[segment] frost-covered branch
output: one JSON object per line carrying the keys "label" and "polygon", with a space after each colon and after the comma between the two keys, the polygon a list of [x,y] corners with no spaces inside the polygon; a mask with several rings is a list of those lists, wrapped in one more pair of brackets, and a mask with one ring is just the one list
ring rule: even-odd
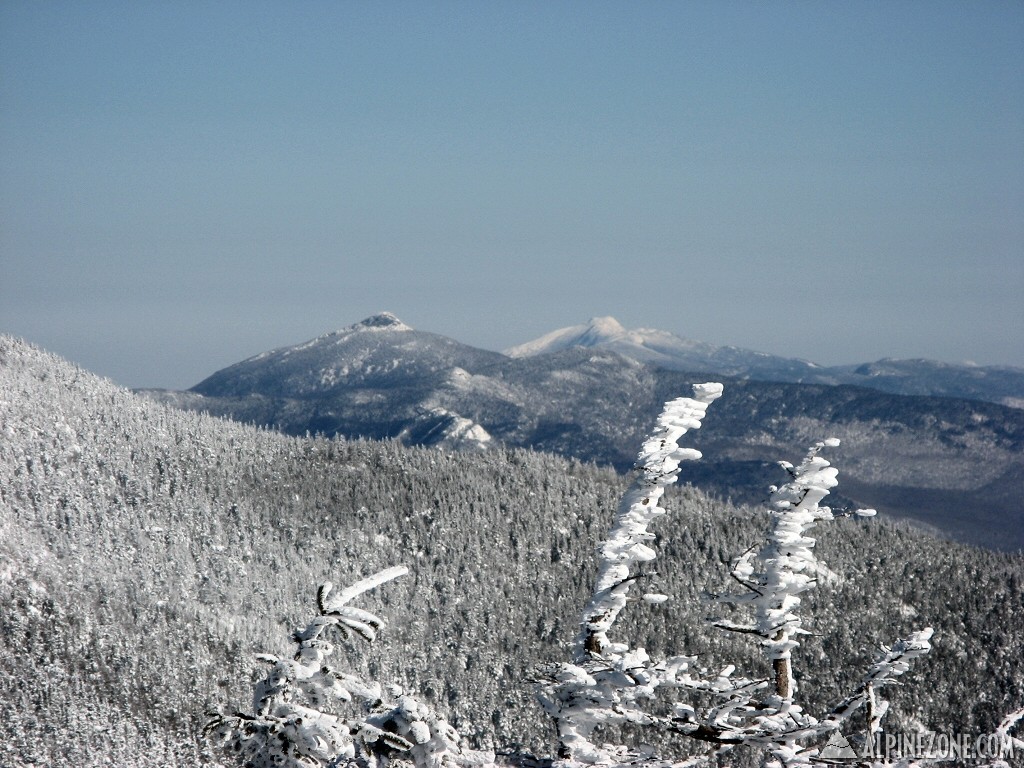
{"label": "frost-covered branch", "polygon": [[[1011,732],[1024,720],[1024,707],[1007,715],[996,729],[995,736],[1002,748],[1003,757],[1017,757],[1024,754],[1024,739],[1013,736]],[[1005,759],[997,759],[982,768],[1011,768],[1011,764]]]}
{"label": "frost-covered branch", "polygon": [[882,647],[882,656],[873,664],[858,689],[834,708],[827,720],[837,725],[848,718],[862,706],[867,707],[868,731],[868,738],[881,729],[881,721],[888,709],[888,702],[878,699],[876,693],[880,688],[893,682],[909,670],[911,662],[931,651],[930,640],[933,634],[932,628],[925,628],[896,643],[892,648]]}

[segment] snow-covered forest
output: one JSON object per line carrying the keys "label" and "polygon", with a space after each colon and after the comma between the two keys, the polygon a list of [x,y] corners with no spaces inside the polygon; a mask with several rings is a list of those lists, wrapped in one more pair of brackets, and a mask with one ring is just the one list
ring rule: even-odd
{"label": "snow-covered forest", "polygon": [[[342,587],[394,566],[406,565],[410,573],[360,596],[359,607],[385,623],[374,643],[337,640],[334,652],[354,674],[399,685],[461,733],[467,749],[492,751],[500,759],[550,758],[559,754],[555,724],[537,701],[537,687],[552,666],[573,661],[581,617],[602,567],[596,545],[608,536],[629,480],[608,469],[521,449],[469,454],[367,441],[290,437],[153,403],[18,340],[0,336],[0,701],[0,764],[15,766],[181,766],[234,764],[202,737],[212,712],[245,711],[268,667],[256,654],[292,655],[292,636],[316,612],[315,588],[328,580]],[[856,688],[884,644],[932,627],[931,652],[915,661],[902,686],[886,688],[886,730],[991,734],[1006,714],[1024,705],[1024,557],[952,544],[881,519],[849,518],[817,531],[817,554],[835,577],[801,596],[805,630],[791,656],[806,710],[826,710]],[[652,524],[657,569],[618,618],[615,630],[655,658],[685,650],[705,673],[732,664],[750,678],[771,678],[772,663],[743,632],[723,632],[706,620],[721,609],[708,596],[736,590],[736,558],[766,536],[766,508],[736,506],[685,487],[685,466],[680,485],[667,486],[661,504],[670,514]],[[649,740],[660,753],[679,759],[708,747],[672,733],[641,734],[627,722],[601,736],[627,745]],[[740,749],[724,765],[758,764],[758,754]],[[701,448],[698,431],[679,444]],[[771,456],[797,464],[801,456]],[[779,486],[792,478],[780,467]]]}

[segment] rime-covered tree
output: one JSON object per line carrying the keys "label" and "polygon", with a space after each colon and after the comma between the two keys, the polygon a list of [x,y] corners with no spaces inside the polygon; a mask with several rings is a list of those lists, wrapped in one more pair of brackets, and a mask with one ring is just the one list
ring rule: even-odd
{"label": "rime-covered tree", "polygon": [[298,646],[291,660],[263,654],[258,658],[272,665],[269,674],[255,686],[253,715],[212,713],[206,731],[213,742],[239,757],[246,768],[309,768],[313,766],[355,765],[364,768],[384,768],[392,763],[411,764],[418,768],[463,768],[494,763],[493,754],[462,748],[459,733],[442,717],[397,685],[383,685],[340,670],[329,663],[335,647],[327,635],[332,630],[345,639],[352,635],[373,643],[384,622],[379,616],[348,604],[361,594],[409,572],[405,566],[387,568],[336,593],[328,581],[317,590],[317,614],[305,629],[296,631],[291,638]]}

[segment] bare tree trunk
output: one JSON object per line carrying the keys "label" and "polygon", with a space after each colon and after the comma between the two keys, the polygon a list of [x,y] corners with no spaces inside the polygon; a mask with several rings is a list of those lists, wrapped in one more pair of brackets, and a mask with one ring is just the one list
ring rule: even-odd
{"label": "bare tree trunk", "polygon": [[[773,669],[775,677],[775,686],[777,695],[783,699],[788,699],[792,698],[792,678],[791,661],[788,657],[773,660]],[[783,639],[784,632],[780,629],[773,639],[779,641]]]}
{"label": "bare tree trunk", "polygon": [[773,666],[775,677],[775,685],[777,695],[784,699],[790,699],[792,695],[791,686],[791,672],[790,659],[777,659],[773,661]]}

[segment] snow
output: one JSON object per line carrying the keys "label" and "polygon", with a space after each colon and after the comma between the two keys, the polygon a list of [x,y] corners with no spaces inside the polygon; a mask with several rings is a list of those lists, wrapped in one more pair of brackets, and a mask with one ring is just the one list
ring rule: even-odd
{"label": "snow", "polygon": [[444,444],[455,446],[463,449],[467,448],[484,449],[491,443],[492,437],[481,425],[475,423],[469,419],[452,414],[453,418],[452,424],[445,429]]}
{"label": "snow", "polygon": [[366,592],[391,580],[408,574],[409,570],[406,566],[396,566],[381,571],[357,582],[344,589],[330,600],[328,598],[333,589],[333,585],[329,581],[322,586],[322,599],[327,610],[336,610],[350,601],[357,596]]}
{"label": "snow", "polygon": [[[425,409],[424,416],[428,419],[439,423],[431,427],[426,443],[430,445],[456,450],[486,450],[493,445],[492,437],[485,428],[473,421],[443,407],[433,406],[429,402],[422,405]],[[397,436],[402,439],[408,436],[409,432],[408,428]]]}
{"label": "snow", "polygon": [[559,329],[532,341],[506,349],[503,353],[511,357],[525,357],[557,351],[577,346],[590,347],[605,343],[625,335],[626,331],[618,321],[611,317],[592,318],[588,323]]}
{"label": "snow", "polygon": [[[472,374],[460,367],[456,366],[451,369],[446,381],[446,386],[461,393],[475,393],[485,396],[500,398],[513,402],[519,402],[520,396],[516,389],[497,378],[481,374]],[[441,407],[437,399],[432,398],[422,404],[424,408]]]}

